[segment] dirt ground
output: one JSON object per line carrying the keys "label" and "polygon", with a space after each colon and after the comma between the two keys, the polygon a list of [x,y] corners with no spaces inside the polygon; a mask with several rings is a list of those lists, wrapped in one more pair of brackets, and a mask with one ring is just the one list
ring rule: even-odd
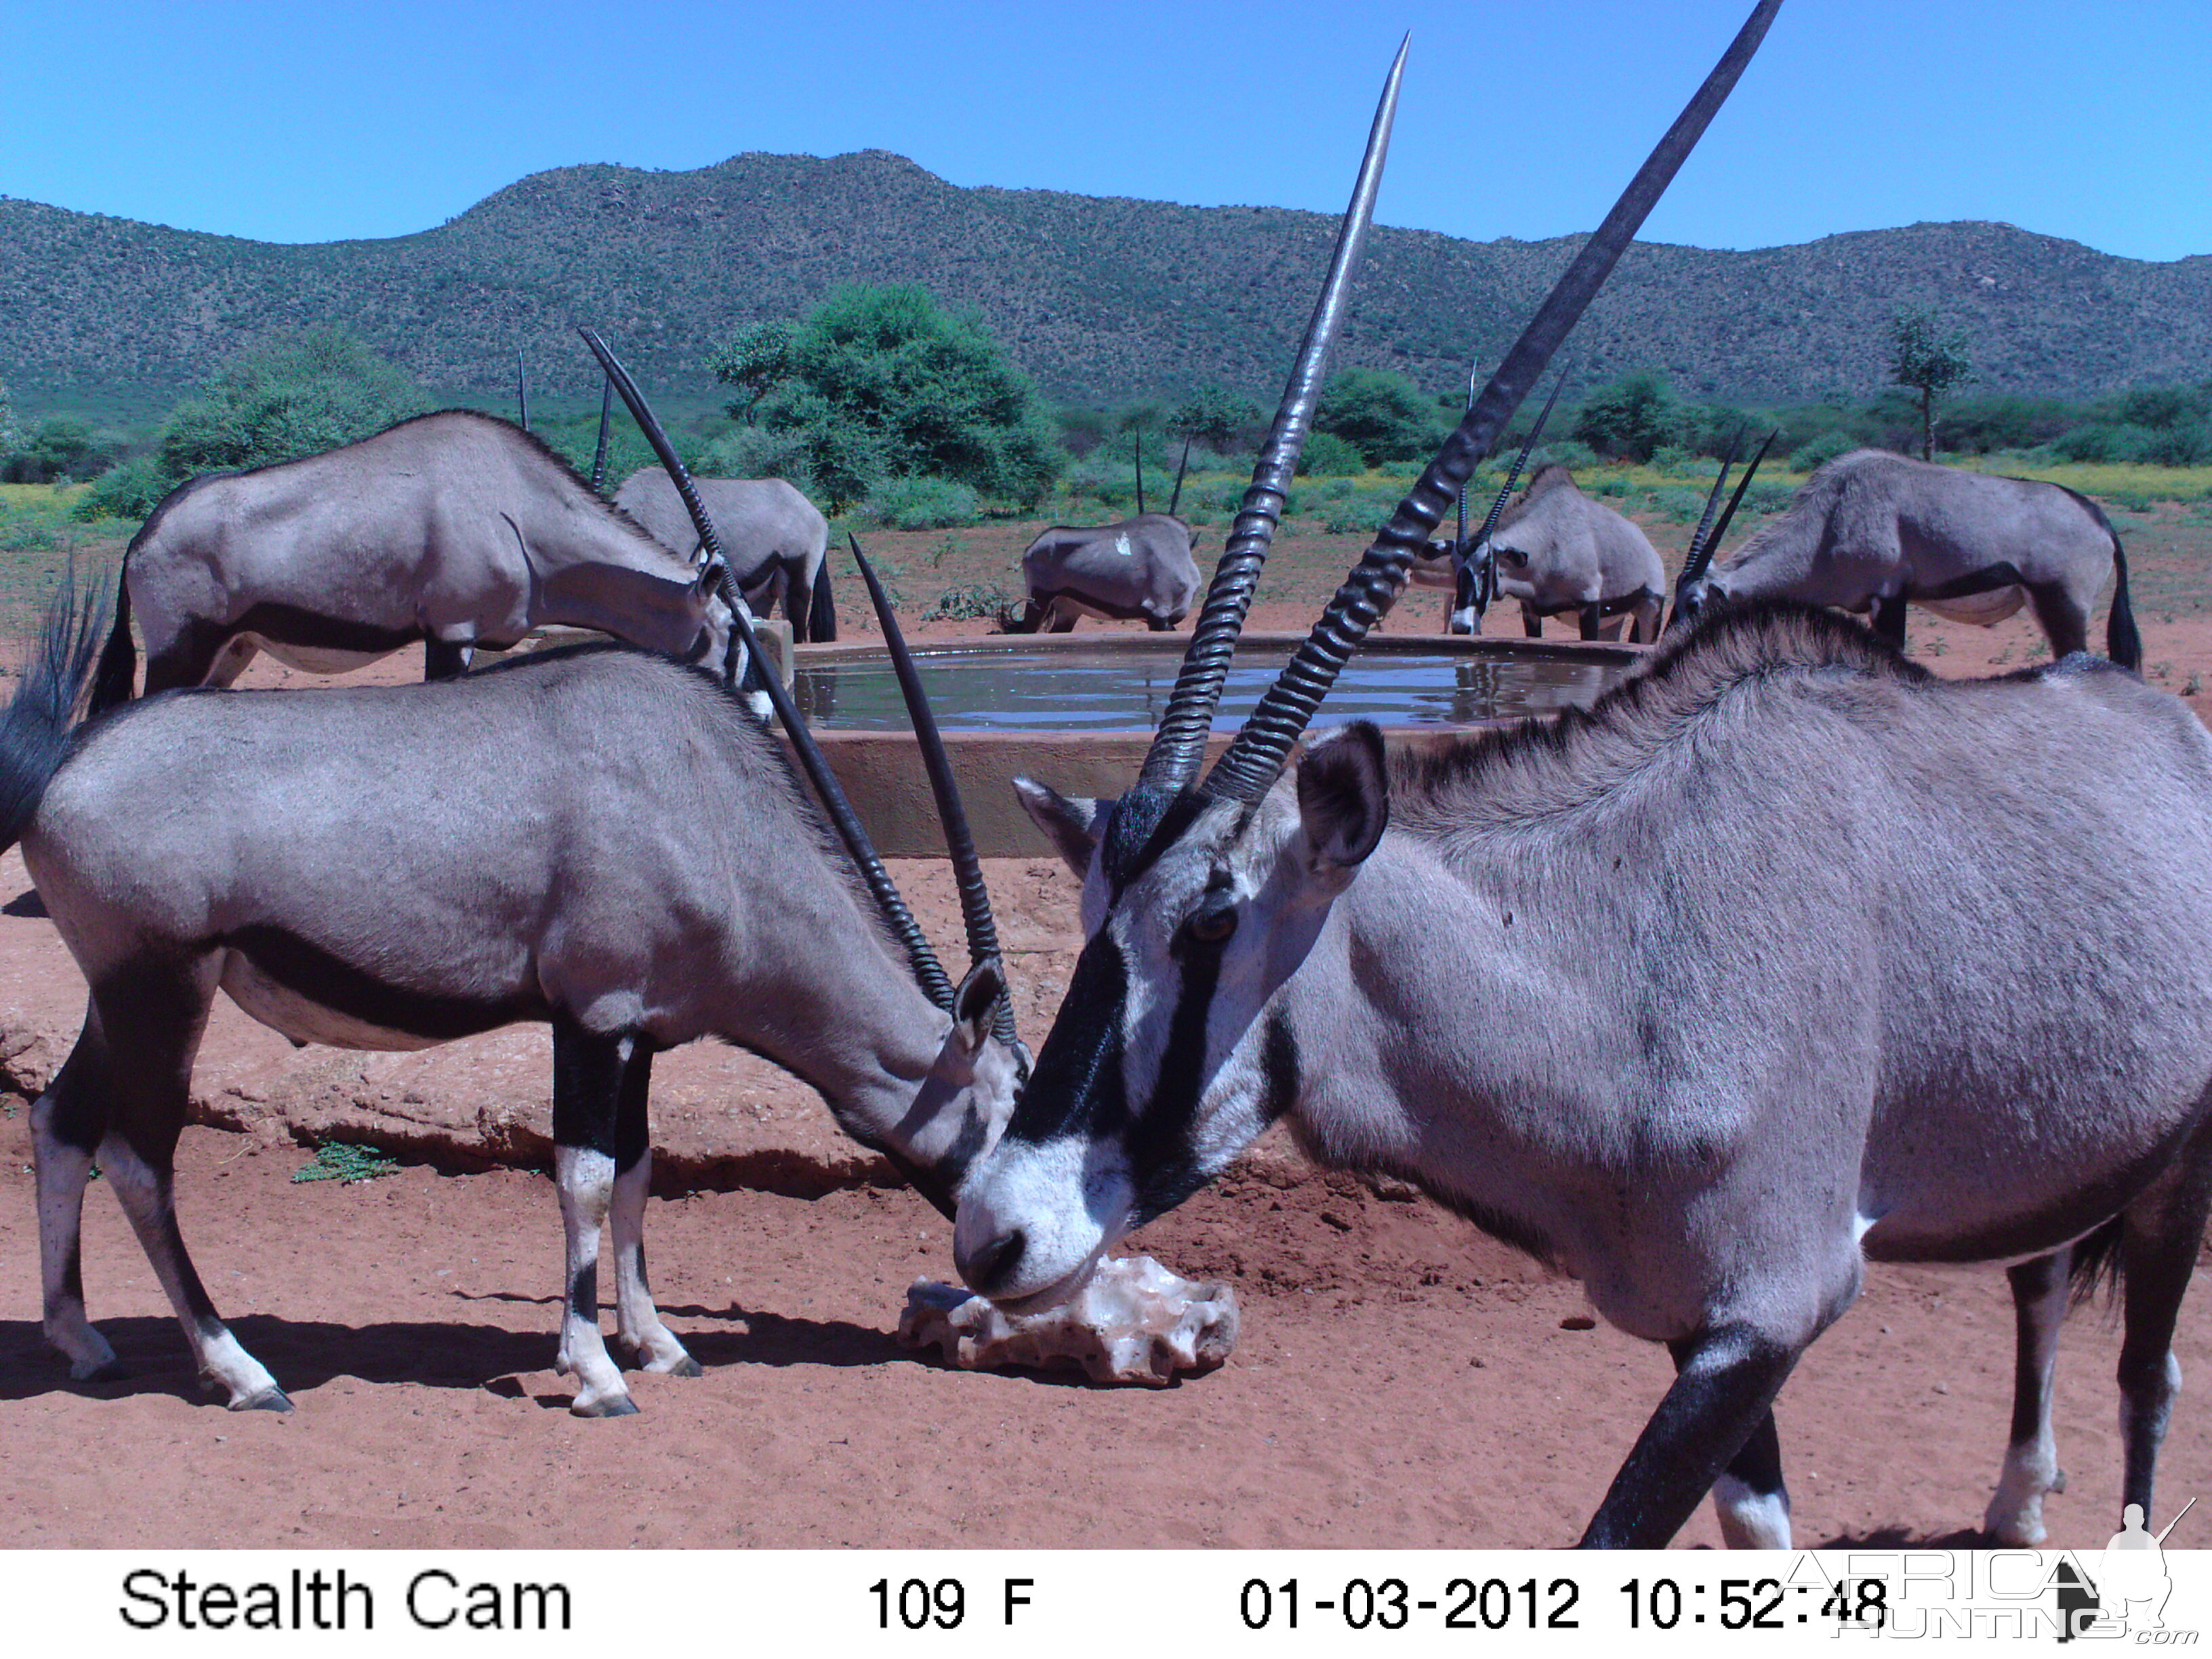
{"label": "dirt ground", "polygon": [[[811,1200],[742,1188],[656,1201],[647,1220],[659,1303],[707,1370],[702,1380],[637,1379],[641,1415],[607,1423],[574,1420],[553,1371],[560,1236],[551,1185],[528,1170],[447,1175],[421,1164],[364,1185],[291,1183],[306,1155],[281,1138],[192,1128],[182,1151],[179,1208],[204,1276],[241,1338],[292,1393],[294,1416],[232,1415],[198,1401],[182,1338],[116,1207],[95,1188],[86,1210],[90,1308],[131,1370],[117,1384],[74,1386],[39,1334],[37,1245],[23,1103],[0,1103],[0,1510],[9,1544],[82,1547],[1538,1547],[1572,1542],[1668,1380],[1667,1356],[1589,1321],[1580,1292],[1428,1205],[1311,1170],[1282,1151],[1242,1169],[1130,1241],[1186,1275],[1231,1279],[1244,1303],[1243,1342],[1224,1369],[1162,1391],[1101,1389],[1060,1376],[961,1374],[899,1348],[890,1334],[909,1281],[953,1277],[945,1224],[905,1190],[848,1183]],[[2013,1323],[1999,1271],[1875,1268],[1862,1301],[1806,1358],[1778,1407],[1801,1542],[1972,1543],[2006,1440]],[[2100,1548],[2118,1512],[2114,1330],[2087,1310],[2067,1330],[2057,1423],[2069,1489],[2047,1506],[2055,1545]],[[2203,707],[2212,639],[2195,544],[2138,557],[2137,599],[2152,676]],[[2039,638],[2024,617],[1987,634],[1913,614],[1912,649],[1944,673],[1989,672],[2033,660]],[[1317,538],[1272,578],[1257,623],[1298,627],[1358,549],[1352,538]],[[2160,1520],[2212,1485],[2212,1403],[2185,1391],[2161,1466]],[[2191,1378],[2212,1377],[2212,1298],[2201,1285],[2185,1307],[2176,1349]],[[1071,957],[1042,948],[1026,968],[1039,1009],[1056,1002]],[[1438,627],[1442,595],[1414,594],[1390,620],[1416,632]],[[941,884],[918,903],[934,937],[957,937]],[[915,573],[940,538],[884,538]],[[544,1114],[550,1078],[537,1079],[519,1109]],[[1679,1541],[1717,1543],[1709,1509]],[[935,575],[905,586],[918,612]]]}

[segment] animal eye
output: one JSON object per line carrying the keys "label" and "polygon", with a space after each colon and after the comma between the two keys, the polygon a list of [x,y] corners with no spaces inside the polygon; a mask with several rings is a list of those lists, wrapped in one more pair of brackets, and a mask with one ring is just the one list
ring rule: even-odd
{"label": "animal eye", "polygon": [[1210,944],[1224,942],[1233,934],[1237,927],[1238,915],[1233,903],[1224,902],[1208,905],[1192,915],[1185,926],[1191,939]]}

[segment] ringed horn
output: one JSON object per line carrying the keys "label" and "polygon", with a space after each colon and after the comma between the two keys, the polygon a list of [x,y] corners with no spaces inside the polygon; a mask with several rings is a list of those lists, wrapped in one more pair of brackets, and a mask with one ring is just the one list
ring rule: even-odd
{"label": "ringed horn", "polygon": [[[933,1003],[950,1012],[955,1004],[955,988],[896,887],[777,672],[763,673],[761,683],[792,743],[796,757],[898,943],[906,952],[918,983]],[[634,380],[593,329],[578,328],[672,479],[686,506],[708,560],[700,579],[702,585],[718,586],[744,647],[763,662],[746,607],[732,583],[714,529],[681,459]]]}
{"label": "ringed horn", "polygon": [[1782,0],[1762,0],[1730,46],[1553,289],[1470,410],[1371,544],[1201,787],[1201,795],[1255,802],[1270,788],[1342,667],[1406,582],[1410,565],[1490,445],[1588,305],[1756,52]]}
{"label": "ringed horn", "polygon": [[[1480,532],[1471,544],[1464,540],[1464,523],[1462,526],[1461,556],[1465,557],[1473,548],[1483,546],[1496,530],[1503,512],[1562,392],[1569,370],[1563,368],[1546,403],[1488,510]],[[1478,610],[1485,609],[1496,595],[1495,552],[1486,556],[1475,592]],[[1465,491],[1463,487],[1456,493],[1464,514]]]}
{"label": "ringed horn", "polygon": [[1325,380],[1329,356],[1340,330],[1379,190],[1411,35],[1402,42],[1387,77],[1350,204],[1344,215],[1331,264],[1286,386],[1208,592],[1169,702],[1135,786],[1115,812],[1126,835],[1139,821],[1155,824],[1168,799],[1196,780],[1212,720]]}

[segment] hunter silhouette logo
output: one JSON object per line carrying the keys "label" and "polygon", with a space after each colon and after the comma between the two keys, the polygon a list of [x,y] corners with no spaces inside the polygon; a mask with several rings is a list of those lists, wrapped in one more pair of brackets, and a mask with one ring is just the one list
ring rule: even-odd
{"label": "hunter silhouette logo", "polygon": [[2172,1590],[2172,1580],[2164,1559],[2162,1544],[2197,1502],[2192,1497],[2166,1528],[2154,1535],[2148,1530],[2142,1506],[2132,1504],[2124,1506],[2122,1531],[2113,1534],[2101,1555],[2094,1579],[2086,1578],[2070,1556],[2063,1558],[2052,1575],[2063,1628],[2058,1640],[2064,1643],[2088,1632],[2092,1625],[2109,1622],[2114,1633],[2164,1632],[2162,1613]]}

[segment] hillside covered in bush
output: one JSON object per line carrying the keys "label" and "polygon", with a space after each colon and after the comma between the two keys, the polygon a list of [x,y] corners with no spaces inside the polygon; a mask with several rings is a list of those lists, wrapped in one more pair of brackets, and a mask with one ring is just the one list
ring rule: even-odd
{"label": "hillside covered in bush", "polygon": [[[827,159],[748,154],[690,173],[581,166],[526,177],[443,226],[402,238],[297,246],[252,242],[0,198],[0,377],[42,405],[125,386],[180,392],[248,346],[303,328],[343,324],[425,386],[481,394],[510,385],[518,348],[548,391],[595,396],[594,376],[569,325],[592,321],[656,389],[707,396],[711,352],[750,324],[804,313],[844,282],[919,282],[954,307],[972,308],[1049,397],[1091,404],[1214,384],[1273,398],[1334,229],[1323,216],[1264,207],[1201,208],[1046,191],[957,188],[900,157],[875,150]],[[2212,376],[2212,256],[2160,264],[2124,259],[2005,225],[1966,222],[1840,234],[1802,246],[1735,252],[1638,243],[1571,343],[1581,384],[1654,368],[1689,397],[1770,404],[1870,396],[1887,378],[1876,341],[1900,307],[1929,306],[1962,327],[1984,392],[2074,398]],[[1478,242],[1377,227],[1340,362],[1404,371],[1433,395],[1463,384],[1469,354],[1495,362],[1578,240]]]}

